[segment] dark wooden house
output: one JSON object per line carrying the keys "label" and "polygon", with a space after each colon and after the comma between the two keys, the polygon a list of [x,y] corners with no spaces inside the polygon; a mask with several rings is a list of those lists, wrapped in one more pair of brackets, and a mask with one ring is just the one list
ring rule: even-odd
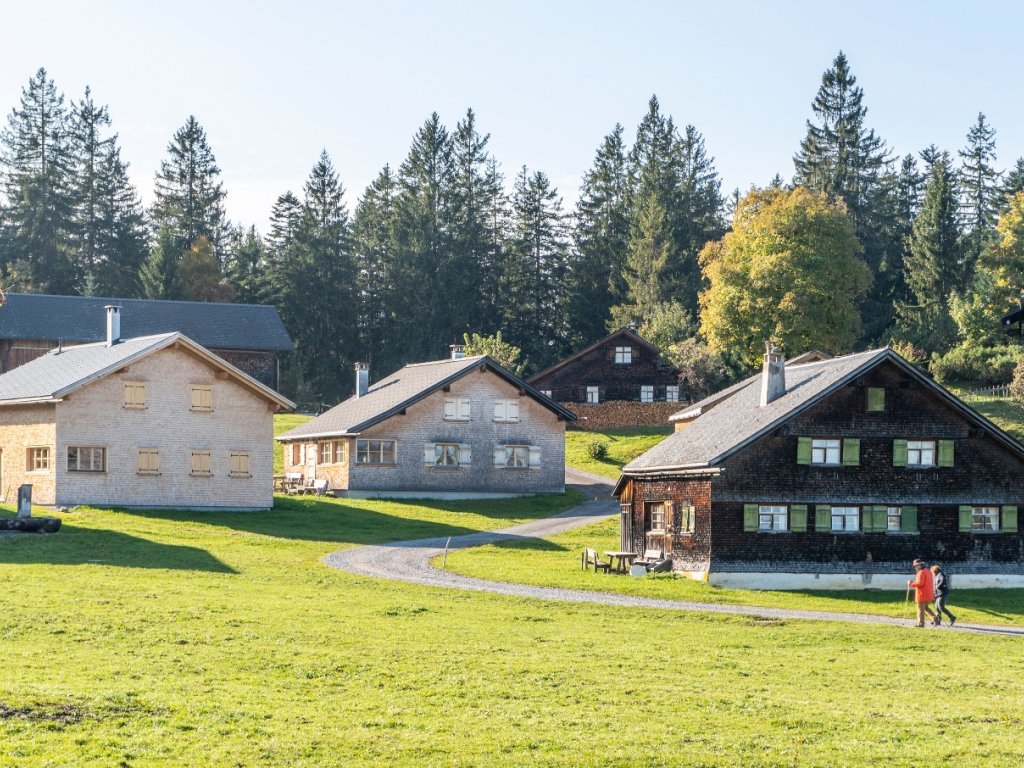
{"label": "dark wooden house", "polygon": [[954,575],[958,587],[1024,586],[1024,538],[1018,529],[1018,508],[1024,501],[1024,447],[891,350],[884,349],[789,366],[775,350],[767,355],[762,373],[687,408],[673,417],[681,429],[625,467],[614,492],[620,500],[622,549],[663,548],[671,553],[674,569],[716,584],[755,588],[904,588],[914,558],[940,563]]}
{"label": "dark wooden house", "polygon": [[528,383],[557,402],[598,404],[610,401],[632,401],[646,403],[680,401],[680,389],[677,371],[661,357],[657,348],[628,328],[621,328],[608,336],[528,379]]}
{"label": "dark wooden house", "polygon": [[39,357],[60,344],[70,345],[102,341],[106,338],[105,305],[121,306],[121,328],[125,336],[139,337],[172,332],[180,332],[269,387],[276,389],[279,384],[278,354],[293,350],[292,341],[275,308],[267,305],[234,304],[11,293],[0,311],[0,373],[4,373]]}

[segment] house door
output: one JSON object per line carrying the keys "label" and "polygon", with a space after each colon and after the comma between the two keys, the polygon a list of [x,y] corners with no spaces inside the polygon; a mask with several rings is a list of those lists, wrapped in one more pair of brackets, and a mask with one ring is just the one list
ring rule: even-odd
{"label": "house door", "polygon": [[668,500],[663,502],[646,502],[644,511],[645,551],[650,550],[654,551],[661,550],[667,556],[671,555],[672,545],[671,527],[673,519],[673,502]]}
{"label": "house door", "polygon": [[310,444],[306,450],[306,457],[305,476],[307,481],[316,478],[317,456],[317,448],[316,444]]}

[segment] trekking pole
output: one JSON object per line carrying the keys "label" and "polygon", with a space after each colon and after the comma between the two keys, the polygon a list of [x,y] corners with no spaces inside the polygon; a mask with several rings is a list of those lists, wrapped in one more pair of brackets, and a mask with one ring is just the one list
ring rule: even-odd
{"label": "trekking pole", "polygon": [[909,597],[911,588],[909,584],[908,584],[906,592],[905,601],[906,604],[909,604]]}

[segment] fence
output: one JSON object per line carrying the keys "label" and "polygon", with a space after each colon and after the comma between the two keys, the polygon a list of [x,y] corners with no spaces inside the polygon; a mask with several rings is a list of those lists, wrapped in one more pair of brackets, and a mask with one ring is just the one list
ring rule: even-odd
{"label": "fence", "polygon": [[966,401],[986,398],[1005,399],[1010,397],[1010,384],[1004,384],[980,388],[964,392],[960,398]]}

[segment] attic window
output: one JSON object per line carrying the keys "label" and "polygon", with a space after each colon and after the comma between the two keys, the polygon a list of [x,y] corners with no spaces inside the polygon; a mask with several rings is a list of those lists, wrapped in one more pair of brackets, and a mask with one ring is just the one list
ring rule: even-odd
{"label": "attic window", "polygon": [[615,355],[614,360],[616,364],[632,364],[632,347],[626,346],[615,346]]}

